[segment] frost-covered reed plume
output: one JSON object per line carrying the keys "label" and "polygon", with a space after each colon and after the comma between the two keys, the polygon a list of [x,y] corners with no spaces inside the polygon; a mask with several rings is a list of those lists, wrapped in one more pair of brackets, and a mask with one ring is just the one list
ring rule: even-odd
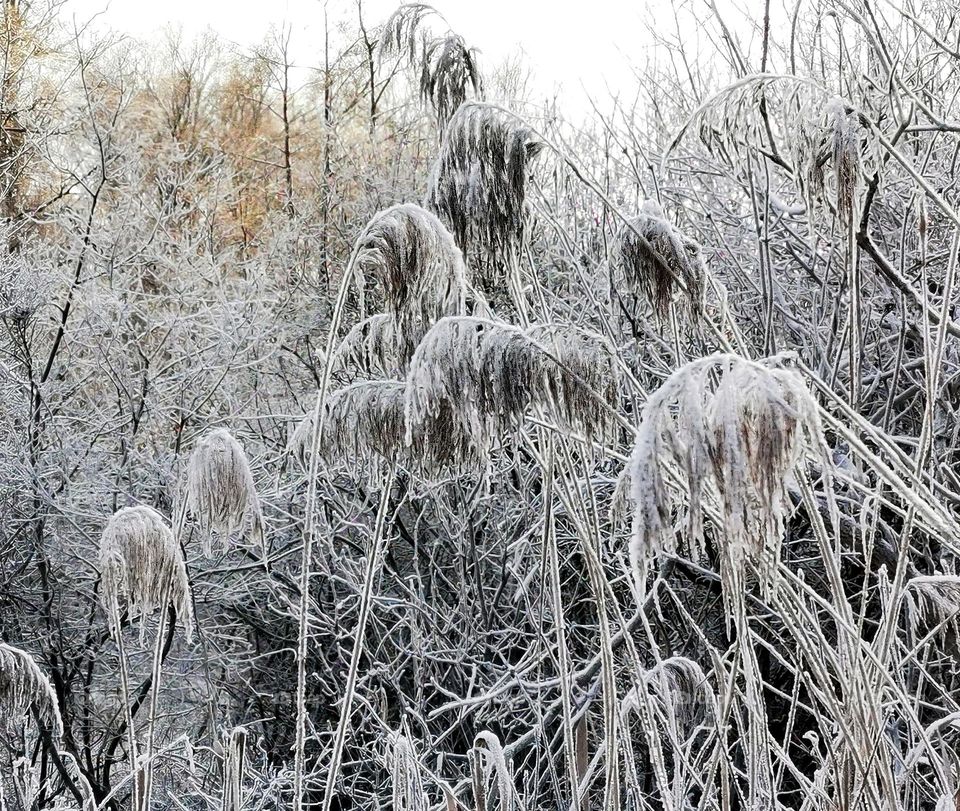
{"label": "frost-covered reed plume", "polygon": [[223,782],[222,811],[241,811],[243,800],[242,790],[245,765],[247,737],[247,730],[241,726],[236,726],[225,737],[223,773]]}
{"label": "frost-covered reed plume", "polygon": [[848,113],[847,103],[841,98],[833,97],[822,109],[826,119],[826,127],[816,121],[816,116],[802,117],[799,128],[797,163],[805,167],[801,179],[805,185],[809,206],[816,196],[824,198],[826,185],[826,166],[831,165],[836,186],[836,207],[841,220],[847,224],[851,223],[861,169],[860,144],[861,132],[855,112]]}
{"label": "frost-covered reed plume", "polygon": [[[472,317],[448,317],[438,322],[425,337],[414,354],[407,377],[406,412],[408,445],[419,435],[432,450],[437,459],[453,459],[458,453],[482,457],[501,433],[513,429],[531,408],[539,408],[565,429],[581,431],[589,437],[604,433],[609,425],[617,393],[617,369],[611,346],[600,336],[571,327],[537,325],[524,330],[504,323]],[[457,448],[443,448],[440,443],[457,442]]]}
{"label": "frost-covered reed plume", "polygon": [[212,555],[214,535],[219,537],[221,548],[225,550],[232,534],[249,529],[250,541],[260,546],[263,542],[263,518],[259,500],[246,454],[238,441],[226,429],[220,428],[208,432],[197,444],[190,458],[187,474],[187,508],[200,525],[204,554]]}
{"label": "frost-covered reed plume", "polygon": [[960,617],[960,577],[953,575],[928,575],[914,577],[907,581],[904,591],[909,627],[912,635],[916,636],[922,626],[929,628],[957,628],[957,622]]}
{"label": "frost-covered reed plume", "polygon": [[425,792],[416,753],[408,736],[398,730],[389,735],[386,748],[386,762],[391,778],[393,805],[394,811],[426,811],[430,806],[429,799]]}
{"label": "frost-covered reed plume", "polygon": [[425,20],[433,15],[440,16],[438,11],[431,5],[424,3],[404,3],[393,12],[382,28],[378,45],[378,55],[383,58],[393,55],[399,55],[412,62],[417,56],[419,48],[425,36],[423,25]]}
{"label": "frost-covered reed plume", "polygon": [[147,506],[121,508],[109,520],[102,536],[100,546],[101,595],[112,630],[119,635],[120,601],[125,600],[130,614],[141,616],[141,639],[144,632],[143,618],[157,609],[169,605],[173,607],[189,638],[192,634],[193,619],[189,585],[184,562],[171,528],[159,513]]}
{"label": "frost-covered reed plume", "polygon": [[[358,242],[356,268],[361,275],[372,274],[383,288],[385,313],[392,319],[391,330],[396,343],[400,360],[405,364],[430,326],[444,316],[462,314],[465,308],[469,282],[463,256],[446,227],[434,214],[414,204],[400,204],[377,214],[368,224]],[[379,330],[387,329],[383,324],[377,324]]]}
{"label": "frost-covered reed plume", "polygon": [[649,198],[642,205],[640,214],[620,227],[611,259],[614,266],[622,272],[628,283],[643,294],[660,318],[666,317],[675,293],[680,288],[688,311],[695,317],[702,311],[706,273],[699,245],[685,236],[667,220],[660,204]]}
{"label": "frost-covered reed plume", "polygon": [[[672,656],[637,674],[637,684],[625,697],[620,708],[626,725],[632,712],[637,712],[646,735],[655,778],[662,796],[686,796],[686,785],[702,780],[703,776],[692,763],[702,762],[696,750],[707,742],[704,732],[713,727],[717,719],[718,699],[706,675],[698,663],[683,656]],[[674,755],[672,769],[668,769],[664,755],[664,746],[669,746]],[[629,735],[623,739],[629,751],[633,749]]]}
{"label": "frost-covered reed plume", "polygon": [[483,79],[479,68],[476,49],[468,47],[462,37],[451,32],[444,36],[425,43],[422,56],[420,88],[421,96],[432,105],[442,130],[459,107],[467,100],[469,94],[478,99],[484,98]]}
{"label": "frost-covered reed plume", "polygon": [[547,410],[562,428],[581,431],[588,438],[601,438],[611,429],[619,394],[619,371],[613,346],[606,338],[599,334],[574,325],[552,324],[532,324],[525,331],[525,336],[538,347],[546,350],[546,355],[540,353],[543,363],[541,382],[544,387],[541,399],[548,403]]}
{"label": "frost-covered reed plume", "polygon": [[[379,380],[357,382],[330,394],[325,402],[324,431],[317,451],[329,463],[345,462],[376,466],[383,460],[390,462],[396,460],[406,444],[406,431],[404,413],[405,383],[398,381]],[[302,464],[307,465],[314,432],[312,411],[298,424],[290,443],[291,448]]]}
{"label": "frost-covered reed plume", "polygon": [[[512,774],[499,738],[491,731],[481,731],[476,735],[473,746],[469,754],[472,774],[474,807],[478,811],[491,811],[495,807],[501,811],[513,811],[520,805]],[[496,807],[491,803],[492,795],[497,799]]]}
{"label": "frost-covered reed plume", "polygon": [[660,662],[641,674],[641,680],[653,700],[655,709],[666,722],[666,732],[676,740],[685,741],[706,725],[711,724],[715,719],[717,707],[717,698],[707,677],[698,663],[684,656],[674,656]]}
{"label": "frost-covered reed plume", "polygon": [[56,739],[64,733],[56,695],[47,677],[30,654],[22,649],[0,642],[0,728],[6,725],[10,730],[34,710],[41,722]]}
{"label": "frost-covered reed plume", "polygon": [[855,116],[848,115],[845,102],[835,96],[827,105],[826,112],[830,134],[829,145],[829,152],[833,165],[837,189],[837,208],[843,221],[849,223],[852,219],[860,168],[859,137]]}
{"label": "frost-covered reed plume", "polygon": [[403,373],[403,364],[398,356],[396,334],[393,317],[385,313],[378,313],[355,324],[337,346],[331,364],[331,373],[335,375],[349,375],[348,379],[388,378]]}
{"label": "frost-covered reed plume", "polygon": [[478,66],[476,49],[468,47],[462,37],[450,31],[438,36],[430,34],[423,23],[431,15],[444,19],[431,5],[418,3],[403,4],[393,13],[384,26],[378,46],[378,52],[381,59],[400,55],[419,75],[419,88],[422,99],[433,107],[442,129],[471,92],[476,99],[483,97],[483,80]]}
{"label": "frost-covered reed plume", "polygon": [[[633,453],[628,463],[634,514],[630,558],[642,584],[650,562],[663,554],[674,554],[678,547],[672,514],[683,505],[687,508],[684,546],[690,556],[705,556],[704,505],[709,493],[718,496],[721,526],[716,527],[715,540],[727,607],[742,597],[748,568],[757,578],[765,595],[774,592],[788,500],[787,485],[805,450],[817,456],[828,473],[829,463],[816,403],[799,372],[790,366],[790,355],[778,355],[759,363],[729,354],[717,354],[688,363],[673,373],[649,399],[644,407]],[[687,485],[682,493],[668,483],[673,478]]]}
{"label": "frost-covered reed plume", "polygon": [[425,206],[436,213],[451,230],[457,243],[467,257],[481,257],[493,271],[501,273],[517,260],[524,237],[527,205],[527,187],[533,161],[544,146],[528,128],[521,126],[500,110],[480,103],[466,102],[460,106],[447,125],[437,158],[431,172]]}

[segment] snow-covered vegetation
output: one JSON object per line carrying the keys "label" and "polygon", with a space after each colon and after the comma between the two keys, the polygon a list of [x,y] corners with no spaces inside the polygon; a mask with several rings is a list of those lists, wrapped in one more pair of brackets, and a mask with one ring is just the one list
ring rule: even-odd
{"label": "snow-covered vegetation", "polygon": [[370,19],[360,2],[332,31],[306,81],[290,55],[290,31],[271,32],[255,51],[170,34],[145,44],[69,25],[57,0],[6,0],[0,14],[0,809],[370,809],[467,811],[956,809],[960,800],[960,321],[955,307],[960,246],[960,22],[951,2],[819,0],[733,12],[713,4],[677,4],[673,25],[656,25],[635,82],[576,127],[534,97],[518,68],[487,63],[430,5],[403,5],[387,20]]}

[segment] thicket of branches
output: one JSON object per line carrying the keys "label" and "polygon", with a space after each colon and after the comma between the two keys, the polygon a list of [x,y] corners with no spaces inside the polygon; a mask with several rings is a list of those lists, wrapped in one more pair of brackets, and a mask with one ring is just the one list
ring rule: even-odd
{"label": "thicket of branches", "polygon": [[957,316],[960,29],[952,4],[825,0],[733,18],[714,5],[675,8],[676,32],[653,26],[654,58],[638,67],[636,89],[601,103],[581,128],[530,102],[517,67],[495,70],[429,5],[404,5],[386,21],[359,15],[330,33],[315,70],[293,66],[289,31],[274,32],[252,53],[171,33],[149,47],[65,25],[57,2],[3,3],[0,118],[0,806],[15,808],[429,809],[944,809],[958,806],[960,473],[960,321]]}

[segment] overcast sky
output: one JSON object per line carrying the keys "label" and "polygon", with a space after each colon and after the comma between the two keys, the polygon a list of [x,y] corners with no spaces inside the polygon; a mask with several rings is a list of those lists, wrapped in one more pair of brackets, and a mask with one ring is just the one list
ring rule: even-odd
{"label": "overcast sky", "polygon": [[[494,64],[521,52],[533,73],[537,94],[544,97],[559,89],[562,103],[573,113],[586,109],[584,88],[595,97],[606,98],[606,86],[630,93],[633,82],[630,65],[643,63],[648,38],[644,20],[664,13],[672,19],[668,0],[555,0],[437,0],[432,4],[445,15],[452,28],[481,50],[484,64]],[[322,64],[323,28],[323,0],[133,0],[69,0],[64,13],[83,22],[99,12],[98,23],[137,37],[146,37],[169,24],[182,25],[186,34],[195,34],[209,27],[228,40],[244,46],[260,43],[271,25],[292,24],[294,60],[305,66]],[[365,21],[372,25],[386,19],[400,0],[363,0]],[[330,22],[356,21],[356,0],[328,0]]]}

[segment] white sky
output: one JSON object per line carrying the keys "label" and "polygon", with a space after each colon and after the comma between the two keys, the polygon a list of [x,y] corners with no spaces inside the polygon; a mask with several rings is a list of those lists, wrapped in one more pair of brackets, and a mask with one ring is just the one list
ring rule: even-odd
{"label": "white sky", "polygon": [[[651,16],[672,15],[668,0],[436,0],[432,4],[446,17],[451,27],[481,51],[481,64],[489,66],[521,52],[532,73],[535,92],[542,98],[558,91],[563,108],[578,114],[586,109],[584,88],[594,96],[605,100],[607,86],[629,92],[635,82],[628,66],[644,62],[644,43],[650,42],[643,22]],[[210,27],[224,38],[240,45],[260,44],[271,25],[292,24],[292,49],[295,62],[304,66],[322,64],[323,32],[323,0],[103,0],[68,0],[63,15],[83,23],[99,12],[97,24],[144,39],[169,24],[180,25],[188,36]],[[386,19],[401,0],[363,0],[365,22],[372,26]],[[356,0],[327,0],[331,26],[341,21],[356,22]]]}

